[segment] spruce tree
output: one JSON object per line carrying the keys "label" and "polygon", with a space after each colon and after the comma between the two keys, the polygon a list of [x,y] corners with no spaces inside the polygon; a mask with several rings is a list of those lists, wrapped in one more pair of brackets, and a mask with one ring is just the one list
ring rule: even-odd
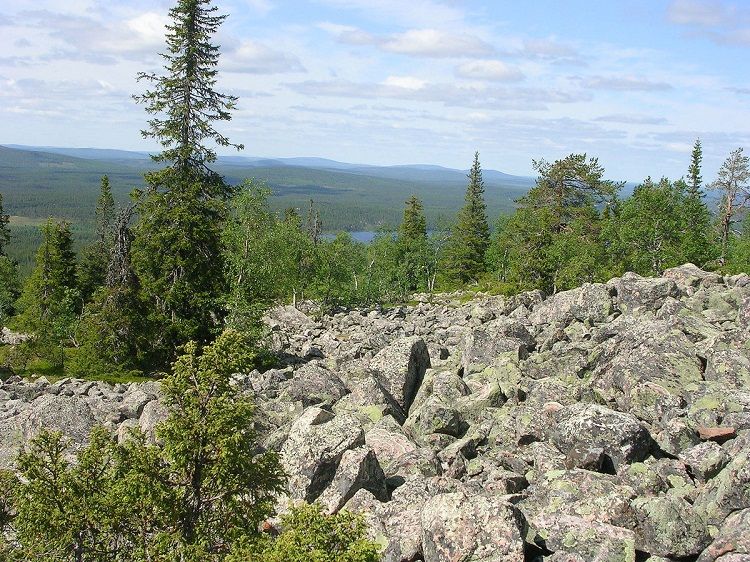
{"label": "spruce tree", "polygon": [[10,232],[8,227],[9,221],[9,216],[4,213],[2,195],[0,192],[0,329],[5,324],[14,311],[14,302],[18,295],[19,285],[16,263],[6,255],[7,247],[10,240]]}
{"label": "spruce tree", "polygon": [[51,361],[54,366],[61,367],[63,363],[63,346],[72,336],[80,307],[80,300],[77,287],[75,254],[72,249],[73,241],[69,226],[66,222],[55,223],[50,219],[42,228],[42,243],[37,251],[35,267],[30,277],[26,280],[18,305],[20,312],[18,319],[18,326],[34,335],[33,345],[35,353]]}
{"label": "spruce tree", "polygon": [[467,188],[464,207],[459,212],[457,222],[452,234],[450,246],[447,253],[447,268],[450,276],[462,282],[477,280],[485,269],[485,256],[490,240],[489,228],[484,197],[484,185],[478,152],[476,151],[473,164],[468,175],[469,182]]}
{"label": "spruce tree", "polygon": [[164,75],[141,73],[138,78],[152,84],[153,88],[134,98],[153,116],[142,135],[157,139],[165,149],[154,159],[168,164],[168,168],[145,175],[148,188],[138,208],[140,220],[134,229],[132,264],[145,298],[153,308],[152,320],[158,328],[153,343],[162,352],[164,365],[173,358],[178,347],[190,340],[208,341],[222,323],[221,296],[225,290],[221,249],[221,228],[227,214],[226,201],[234,191],[220,176],[207,166],[216,159],[216,152],[205,144],[210,141],[219,146],[243,147],[232,143],[214,127],[214,123],[231,119],[230,111],[235,107],[236,97],[220,94],[215,90],[219,49],[211,40],[226,16],[216,14],[217,8],[208,0],[180,0],[170,11],[171,24],[167,28]]}
{"label": "spruce tree", "polygon": [[702,159],[702,148],[700,139],[696,139],[689,166],[687,182],[681,181],[675,183],[681,202],[682,236],[682,253],[684,260],[695,264],[701,267],[706,267],[716,256],[716,251],[711,225],[711,214],[703,198],[701,167]]}
{"label": "spruce tree", "polygon": [[94,292],[105,284],[109,262],[114,241],[114,234],[115,206],[108,176],[104,175],[101,180],[100,195],[97,201],[95,213],[96,220],[95,224],[96,240],[83,250],[79,270],[79,286],[82,298],[86,302],[90,300]]}
{"label": "spruce tree", "polygon": [[701,176],[702,152],[702,147],[700,139],[699,137],[695,142],[691,157],[691,162],[688,171],[688,193],[701,196],[702,175]]}
{"label": "spruce tree", "polygon": [[398,262],[401,272],[401,283],[404,293],[415,290],[428,284],[429,268],[430,263],[429,246],[427,235],[426,219],[422,203],[416,196],[412,195],[405,203],[403,220],[398,231],[397,246]]}

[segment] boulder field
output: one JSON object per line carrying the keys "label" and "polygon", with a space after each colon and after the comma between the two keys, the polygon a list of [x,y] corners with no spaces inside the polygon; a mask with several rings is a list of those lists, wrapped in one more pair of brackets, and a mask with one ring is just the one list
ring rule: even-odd
{"label": "boulder field", "polygon": [[[514,296],[415,295],[416,305],[385,310],[351,310],[315,319],[292,307],[276,308],[265,318],[284,367],[233,376],[237,385],[254,398],[258,413],[256,424],[264,448],[278,451],[289,478],[287,496],[279,499],[280,511],[296,501],[320,502],[330,513],[343,509],[362,513],[387,562],[654,561],[740,562],[750,560],[750,275],[723,277],[686,264],[651,279],[628,273],[605,284],[590,284],[547,297],[537,290]],[[0,467],[11,468],[20,447],[43,427],[59,428],[75,446],[84,445],[91,427],[101,423],[123,438],[132,426],[151,434],[164,415],[157,383],[118,385],[67,379],[56,382],[9,379],[0,386]]]}

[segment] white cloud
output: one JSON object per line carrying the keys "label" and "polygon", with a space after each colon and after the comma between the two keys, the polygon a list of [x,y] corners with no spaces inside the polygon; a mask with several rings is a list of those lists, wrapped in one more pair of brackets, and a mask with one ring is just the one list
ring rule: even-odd
{"label": "white cloud", "polygon": [[673,89],[669,83],[653,81],[644,78],[631,76],[593,76],[585,78],[578,78],[586,88],[599,90],[622,91],[661,91]]}
{"label": "white cloud", "polygon": [[498,60],[474,60],[463,63],[456,68],[456,74],[463,78],[491,81],[516,81],[524,79],[523,73],[517,68]]}
{"label": "white cloud", "polygon": [[414,29],[391,37],[382,43],[382,49],[390,52],[420,57],[448,58],[457,57],[483,56],[492,54],[495,50],[492,46],[475,36],[464,34],[455,34],[433,29]]}
{"label": "white cloud", "polygon": [[622,124],[653,125],[663,125],[668,124],[668,119],[661,117],[657,117],[641,114],[628,114],[623,113],[619,114],[613,114],[605,115],[595,118],[594,121],[601,122],[606,122]]}
{"label": "white cloud", "polygon": [[429,0],[413,0],[406,2],[402,0],[319,0],[320,3],[341,9],[357,11],[374,20],[390,23],[397,22],[405,27],[412,26],[454,26],[463,22],[465,17],[464,11],[458,7],[456,2],[444,2]]}
{"label": "white cloud", "polygon": [[401,88],[409,90],[420,90],[424,88],[426,84],[426,81],[412,76],[390,76],[382,83],[388,87],[392,87]]}
{"label": "white cloud", "polygon": [[731,15],[732,10],[724,6],[720,0],[674,0],[668,8],[667,15],[670,22],[682,25],[694,25],[708,27],[717,26],[727,22]]}
{"label": "white cloud", "polygon": [[235,49],[226,53],[222,60],[221,66],[223,70],[239,73],[260,74],[273,74],[297,72],[304,72],[305,70],[299,59],[294,55],[273,49],[261,43],[251,40],[244,40]]}

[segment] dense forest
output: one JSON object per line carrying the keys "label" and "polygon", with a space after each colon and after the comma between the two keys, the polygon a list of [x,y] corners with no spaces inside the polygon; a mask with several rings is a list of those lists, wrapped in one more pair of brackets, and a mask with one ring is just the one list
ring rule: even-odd
{"label": "dense forest", "polygon": [[[93,210],[71,197],[50,204],[69,207],[69,216],[93,216],[83,235],[66,220],[51,219],[12,230],[0,195],[0,324],[30,336],[21,344],[0,348],[2,369],[6,374],[68,376],[119,381],[159,377],[169,417],[160,430],[160,447],[138,435],[120,445],[104,432],[95,434],[74,465],[65,461],[63,436],[43,433],[18,460],[21,476],[4,473],[0,509],[0,559],[12,560],[304,560],[375,561],[377,547],[364,539],[362,522],[346,514],[327,517],[314,508],[300,508],[288,516],[287,531],[275,538],[258,534],[258,525],[272,513],[272,496],[283,489],[283,475],[273,452],[259,454],[250,425],[253,405],[230,384],[230,374],[273,365],[274,357],[265,349],[262,316],[274,304],[312,301],[322,313],[341,307],[384,305],[405,302],[416,292],[463,290],[511,294],[535,288],[550,294],[631,271],[650,276],[685,262],[725,273],[750,271],[750,224],[745,217],[750,197],[750,163],[740,147],[729,155],[713,182],[701,178],[702,145],[697,139],[683,179],[645,179],[628,198],[621,198],[622,184],[609,180],[595,156],[573,153],[553,162],[535,161],[536,184],[491,225],[478,152],[467,176],[464,204],[450,223],[429,225],[424,206],[433,206],[429,190],[418,191],[406,200],[398,227],[382,229],[370,244],[359,243],[344,231],[333,238],[322,236],[327,214],[321,201],[280,209],[270,204],[271,189],[260,181],[235,181],[214,167],[216,146],[239,148],[216,128],[230,118],[237,99],[215,91],[218,48],[210,41],[224,19],[207,0],[180,0],[171,11],[164,75],[140,74],[150,89],[136,98],[151,116],[143,135],[158,141],[163,149],[129,198],[111,184],[135,180],[120,168],[101,178]],[[8,250],[13,237],[38,243],[31,273],[23,281]],[[717,194],[719,206],[713,213],[704,201],[707,190]],[[341,208],[348,212],[370,204],[365,198]],[[394,210],[378,209],[384,223]],[[39,228],[36,240],[28,231]]]}

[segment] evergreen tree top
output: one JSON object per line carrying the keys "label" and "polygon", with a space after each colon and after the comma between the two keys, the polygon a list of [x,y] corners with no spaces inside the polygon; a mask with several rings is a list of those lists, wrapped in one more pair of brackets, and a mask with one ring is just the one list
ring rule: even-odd
{"label": "evergreen tree top", "polygon": [[5,256],[5,249],[10,240],[10,232],[8,227],[9,221],[9,215],[4,213],[3,202],[3,197],[1,192],[0,195],[0,256]]}
{"label": "evergreen tree top", "polygon": [[700,138],[697,138],[691,156],[691,162],[688,171],[688,191],[691,195],[700,197],[702,194],[701,190],[702,178],[701,174],[702,152],[702,148]]}
{"label": "evergreen tree top", "polygon": [[157,139],[165,150],[154,158],[159,161],[173,162],[178,169],[193,168],[202,169],[216,159],[216,151],[206,145],[207,140],[219,146],[230,146],[242,150],[242,145],[233,143],[213,126],[215,121],[229,121],[231,117],[230,111],[236,107],[237,97],[220,93],[215,90],[219,48],[209,40],[227,16],[216,14],[217,7],[211,5],[212,0],[180,0],[169,12],[172,23],[167,26],[167,52],[163,54],[165,75],[142,72],[138,74],[138,80],[145,80],[153,85],[153,89],[133,98],[146,106],[146,111],[154,117],[148,121],[149,128],[141,132],[144,137]]}

